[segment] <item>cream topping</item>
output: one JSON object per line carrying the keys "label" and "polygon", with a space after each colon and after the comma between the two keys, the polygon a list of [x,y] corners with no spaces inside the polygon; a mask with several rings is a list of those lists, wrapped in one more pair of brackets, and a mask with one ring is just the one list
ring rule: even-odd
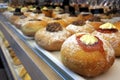
{"label": "cream topping", "polygon": [[116,27],[112,24],[108,22],[109,23],[106,23],[100,26],[99,28],[104,29],[116,29]]}
{"label": "cream topping", "polygon": [[43,7],[42,10],[48,10],[48,8],[47,7]]}
{"label": "cream topping", "polygon": [[80,38],[80,42],[81,40],[84,44],[88,45],[92,45],[96,43],[97,41],[98,43],[98,40],[95,36],[88,34],[84,35]]}

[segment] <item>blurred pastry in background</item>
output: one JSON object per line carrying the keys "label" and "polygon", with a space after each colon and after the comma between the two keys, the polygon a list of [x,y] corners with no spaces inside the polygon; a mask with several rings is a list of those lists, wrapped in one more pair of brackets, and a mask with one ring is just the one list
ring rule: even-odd
{"label": "blurred pastry in background", "polygon": [[48,23],[44,21],[39,19],[30,19],[30,20],[23,24],[21,28],[21,32],[22,31],[24,35],[32,37],[34,37],[35,33],[40,29],[46,27],[47,24]]}

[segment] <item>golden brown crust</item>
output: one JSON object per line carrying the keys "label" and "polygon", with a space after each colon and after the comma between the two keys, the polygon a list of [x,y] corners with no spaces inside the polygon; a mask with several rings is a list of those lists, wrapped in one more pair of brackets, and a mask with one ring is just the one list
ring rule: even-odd
{"label": "golden brown crust", "polygon": [[21,28],[21,30],[25,35],[30,36],[34,36],[34,35],[39,29],[44,28],[47,24],[47,22],[43,21],[28,21],[28,22],[24,24]]}
{"label": "golden brown crust", "polygon": [[95,28],[96,29],[97,29],[101,26],[100,25],[104,24],[101,22],[90,22],[87,24],[89,24]]}
{"label": "golden brown crust", "polygon": [[9,18],[11,19],[9,19],[12,24],[14,24],[14,22],[19,19],[20,19],[20,16],[16,16],[14,15]]}
{"label": "golden brown crust", "polygon": [[[78,45],[74,35],[72,36],[65,41],[62,46],[61,52],[61,56],[63,64],[71,70],[83,76],[90,77],[94,77],[103,73],[107,71],[112,65],[114,61],[114,55],[108,56],[108,54],[109,54],[107,50],[105,50],[105,55],[103,54],[99,51],[87,52],[85,51]],[[111,48],[110,49],[113,54],[114,52],[114,51],[111,46],[109,47],[109,45],[107,46],[104,45],[104,47]],[[106,44],[105,41],[104,44]]]}
{"label": "golden brown crust", "polygon": [[115,52],[115,56],[118,56],[116,57],[120,56],[120,32],[119,31],[111,33],[104,33],[96,31],[95,30],[92,34],[100,37],[103,38],[109,42],[112,46]]}
{"label": "golden brown crust", "polygon": [[67,31],[64,29],[61,31],[56,32],[52,32],[46,31],[46,28],[42,28],[44,29],[40,29],[40,30],[36,32],[35,37],[36,43],[43,48],[47,50],[51,50],[52,51],[56,50],[60,50],[61,48],[62,43],[66,40],[64,39],[67,39],[71,34]]}
{"label": "golden brown crust", "polygon": [[116,22],[114,24],[119,31],[120,29],[120,21]]}
{"label": "golden brown crust", "polygon": [[93,17],[93,15],[91,14],[79,14],[78,17],[79,20],[84,20],[85,21]]}

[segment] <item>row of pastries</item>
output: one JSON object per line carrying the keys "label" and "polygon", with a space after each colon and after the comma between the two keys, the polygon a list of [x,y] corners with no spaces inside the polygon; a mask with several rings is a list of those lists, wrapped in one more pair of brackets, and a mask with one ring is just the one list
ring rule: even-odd
{"label": "row of pastries", "polygon": [[12,65],[13,63],[13,68],[15,68],[15,71],[16,75],[20,76],[18,78],[22,80],[31,80],[31,77],[30,76],[23,65],[22,64],[21,62],[12,48],[9,43],[5,38],[4,41],[5,42],[3,42],[10,55],[11,61]]}
{"label": "row of pastries", "polygon": [[60,51],[61,57],[63,64],[71,70],[83,76],[88,77],[94,77],[99,75],[107,71],[113,64],[115,60],[115,57],[119,57],[120,55],[120,21],[117,21],[113,23],[107,22],[102,21],[103,16],[104,16],[104,20],[109,18],[109,16],[103,15],[95,16],[93,14],[89,13],[82,13],[78,15],[71,15],[68,13],[60,13],[61,9],[55,10],[54,8],[51,12],[51,8],[50,10],[46,7],[45,7],[41,9],[41,13],[37,14],[32,12],[26,12],[26,11],[21,15],[15,15],[9,11],[8,13],[7,11],[3,13],[8,19],[16,27],[22,31],[24,35],[31,37],[34,37],[35,41],[38,45],[46,50],[51,51]]}

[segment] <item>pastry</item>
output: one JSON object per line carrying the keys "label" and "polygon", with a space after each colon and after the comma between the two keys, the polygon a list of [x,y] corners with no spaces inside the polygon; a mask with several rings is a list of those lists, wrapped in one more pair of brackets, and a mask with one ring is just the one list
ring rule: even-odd
{"label": "pastry", "polygon": [[22,79],[26,74],[27,72],[25,68],[23,66],[22,68],[19,72],[19,75]]}
{"label": "pastry", "polygon": [[33,37],[36,32],[40,29],[45,27],[47,24],[48,23],[44,21],[39,19],[32,19],[28,21],[22,25],[21,30],[22,31],[24,35],[28,36]]}
{"label": "pastry", "polygon": [[74,16],[70,15],[72,16],[69,16],[65,18],[64,19],[68,25],[72,23],[74,21],[78,20],[78,17],[73,15]]}
{"label": "pastry", "polygon": [[119,31],[120,29],[120,21],[115,22],[114,24]]}
{"label": "pastry", "polygon": [[120,32],[118,30],[113,24],[109,23],[106,23],[102,25],[98,28],[100,29],[98,29],[91,34],[98,36],[107,40],[108,42],[109,40],[109,42],[112,46],[115,51],[115,55],[118,56],[120,56]]}
{"label": "pastry", "polygon": [[46,27],[47,28],[40,29],[40,30],[36,32],[35,36],[35,40],[38,45],[47,50],[53,51],[56,50],[60,50],[61,48],[62,43],[71,35],[68,31],[63,28],[60,23],[56,22],[52,22],[54,23],[48,23]]}
{"label": "pastry", "polygon": [[58,22],[59,23],[64,27],[66,27],[68,25],[67,21],[63,20],[65,19],[59,18],[53,18],[53,20],[51,21],[49,21],[49,23],[54,22]]}
{"label": "pastry", "polygon": [[53,11],[52,9],[48,9],[47,7],[43,7],[41,11],[42,11],[43,15],[44,13],[46,17],[52,17]]}
{"label": "pastry", "polygon": [[24,78],[23,80],[32,80],[29,74],[27,73]]}
{"label": "pastry", "polygon": [[21,61],[19,60],[17,56],[16,55],[13,59],[14,64],[17,66],[17,65],[21,65]]}
{"label": "pastry", "polygon": [[21,28],[22,24],[23,24],[31,19],[26,17],[28,16],[23,16],[25,15],[21,16],[20,15],[19,19],[15,20],[14,22],[15,28],[16,26],[19,30]]}
{"label": "pastry", "polygon": [[101,39],[98,37],[94,36],[90,34],[78,33],[77,33],[73,35],[66,40],[63,44],[61,48],[60,54],[61,52],[61,57],[63,64],[71,70],[83,76],[88,77],[94,77],[101,74],[105,72],[111,67],[113,63],[115,58],[114,53],[114,51],[112,47],[106,40],[102,39]]}
{"label": "pastry", "polygon": [[10,16],[8,20],[13,24],[15,23],[15,21],[20,19],[20,16],[12,15],[11,18]]}
{"label": "pastry", "polygon": [[94,31],[94,28],[93,27],[86,24],[85,21],[81,20],[76,20],[78,21],[73,21],[71,24],[66,27],[66,31],[67,29],[70,33],[71,31],[71,34],[74,34],[80,32],[90,33]]}
{"label": "pastry", "polygon": [[103,22],[102,22],[100,17],[95,16],[91,18],[86,21],[86,23],[91,25],[92,26],[96,29],[98,29],[101,24],[102,26]]}
{"label": "pastry", "polygon": [[93,17],[93,14],[87,13],[82,13],[78,15],[78,19],[80,20],[84,20],[85,21]]}

